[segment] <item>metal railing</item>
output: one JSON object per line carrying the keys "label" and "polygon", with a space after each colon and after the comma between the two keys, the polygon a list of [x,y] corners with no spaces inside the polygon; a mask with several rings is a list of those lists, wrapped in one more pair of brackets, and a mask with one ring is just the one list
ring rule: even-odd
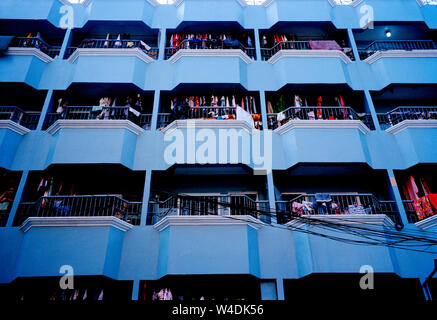
{"label": "metal railing", "polygon": [[174,121],[174,119],[171,113],[159,113],[158,116],[157,125],[158,129],[164,128]]}
{"label": "metal railing", "polygon": [[322,107],[290,107],[280,113],[267,115],[268,127],[273,130],[280,126],[282,124],[291,120],[361,120],[369,129],[373,130],[375,129],[371,115],[366,113],[358,113],[350,107],[331,107],[326,106]]}
{"label": "metal railing", "polygon": [[29,217],[86,217],[109,216],[115,216],[134,225],[140,224],[142,202],[133,202],[127,201],[116,195],[78,195],[76,196],[45,196],[40,198],[34,202],[23,202],[19,204],[14,223],[15,226],[20,225]]}
{"label": "metal railing", "polygon": [[405,120],[437,120],[437,107],[423,107],[419,106],[411,107],[406,107],[402,106],[394,109],[386,113],[378,113],[377,115],[379,123],[382,129],[386,129],[399,123]]}
{"label": "metal railing", "polygon": [[[278,223],[283,224],[289,222],[293,216],[312,215],[338,215],[361,214],[384,214],[388,216],[395,222],[399,222],[398,210],[395,201],[378,200],[373,194],[330,194],[328,200],[320,201],[316,201],[316,194],[304,194],[288,201],[276,201]],[[326,205],[321,204],[324,202]]]}
{"label": "metal railing", "polygon": [[178,46],[174,47],[165,47],[165,59],[167,60],[177,52],[182,49],[196,49],[200,50],[209,49],[239,49],[248,55],[251,59],[256,59],[256,49],[253,47],[246,47],[242,45],[239,41],[235,40],[228,42],[226,40],[214,39],[208,39],[204,40],[196,39],[184,39]]}
{"label": "metal railing", "polygon": [[10,120],[19,124],[31,130],[35,130],[37,126],[40,115],[39,113],[31,112],[26,112],[17,107],[8,107],[0,107],[0,120]]}
{"label": "metal railing", "polygon": [[152,225],[158,222],[166,216],[204,216],[208,215],[227,216],[234,216],[249,215],[266,222],[270,221],[268,205],[268,200],[257,201],[245,195],[224,194],[219,196],[181,195],[170,196],[165,200],[161,201],[157,200],[149,200],[149,214],[147,224]]}
{"label": "metal railing", "polygon": [[149,50],[145,45],[145,43],[140,40],[118,40],[110,39],[112,40],[98,39],[84,39],[78,47],[71,47],[67,48],[66,53],[66,58],[70,57],[73,52],[78,48],[93,48],[110,49],[108,48],[123,49],[138,48],[140,49],[152,58],[156,60],[158,57],[159,49],[156,47],[149,47]]}
{"label": "metal railing", "polygon": [[261,54],[262,60],[266,61],[270,59],[276,53],[281,50],[311,50],[311,49],[309,41],[281,41],[273,46],[272,48],[261,48]]}
{"label": "metal railing", "polygon": [[54,58],[60,54],[61,47],[59,46],[52,46],[48,44],[39,38],[35,37],[15,37],[12,41],[10,47],[33,48],[39,49],[42,52],[46,54],[52,58]]}
{"label": "metal railing", "polygon": [[376,40],[366,47],[358,49],[361,60],[364,60],[375,53],[379,51],[396,50],[409,50],[407,51],[416,50],[428,50],[437,49],[436,43],[432,40]]}
{"label": "metal railing", "polygon": [[413,200],[404,200],[402,201],[407,217],[409,223],[415,223],[419,221],[416,211],[413,205]]}
{"label": "metal railing", "polygon": [[151,114],[140,114],[138,116],[131,112],[127,106],[123,107],[88,106],[68,106],[60,113],[48,113],[45,120],[43,128],[45,130],[58,120],[62,119],[67,120],[129,120],[145,129],[150,128],[151,118]]}

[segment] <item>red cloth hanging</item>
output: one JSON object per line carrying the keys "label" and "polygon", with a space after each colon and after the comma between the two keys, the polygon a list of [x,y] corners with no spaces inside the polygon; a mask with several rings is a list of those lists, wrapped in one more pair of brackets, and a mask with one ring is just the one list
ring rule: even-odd
{"label": "red cloth hanging", "polygon": [[437,213],[437,194],[430,194],[426,195],[428,196],[430,202],[432,207],[433,207],[435,212]]}
{"label": "red cloth hanging", "polygon": [[[320,118],[318,119],[322,118],[323,114],[322,109],[317,109],[317,118]],[[320,107],[321,107],[322,103],[322,98],[320,95],[317,99],[317,106]]]}

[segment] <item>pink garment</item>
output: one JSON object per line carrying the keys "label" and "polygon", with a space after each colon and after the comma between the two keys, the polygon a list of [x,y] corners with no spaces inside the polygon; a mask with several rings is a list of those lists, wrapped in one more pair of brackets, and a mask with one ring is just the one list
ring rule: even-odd
{"label": "pink garment", "polygon": [[419,190],[415,182],[415,180],[413,176],[409,176],[407,182],[407,188],[408,192],[410,195],[410,200],[414,200],[419,198],[418,195]]}
{"label": "pink garment", "polygon": [[311,49],[314,50],[342,50],[342,49],[335,40],[322,40],[318,41],[310,40],[309,43]]}

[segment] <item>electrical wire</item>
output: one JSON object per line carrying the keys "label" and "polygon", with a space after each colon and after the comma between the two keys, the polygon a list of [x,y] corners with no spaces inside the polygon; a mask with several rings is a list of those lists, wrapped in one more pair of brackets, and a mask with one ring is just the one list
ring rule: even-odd
{"label": "electrical wire", "polygon": [[[426,238],[422,233],[409,231],[396,232],[384,228],[375,229],[371,223],[361,222],[357,226],[357,222],[343,217],[341,222],[335,222],[330,219],[321,219],[314,216],[293,216],[288,224],[284,225],[272,224],[265,223],[261,221],[246,220],[234,215],[223,215],[225,218],[243,221],[254,224],[304,233],[350,244],[362,245],[385,246],[394,248],[426,253],[437,254],[437,252],[418,249],[420,247],[431,247],[437,245],[437,234],[433,232],[427,232]],[[193,200],[207,208],[207,204],[213,204],[214,207],[227,207],[231,210],[235,210],[247,212],[247,215],[258,217],[262,216],[272,218],[277,216],[277,211],[262,210],[244,206],[237,206],[231,203],[214,200],[208,200],[208,196],[200,197],[184,194],[179,194],[166,191],[160,191],[159,193],[171,195],[166,201],[172,198],[186,200]],[[207,210],[200,210],[190,206],[189,210],[204,215]],[[158,214],[160,216],[165,216],[175,208],[169,207],[166,212]],[[313,230],[316,228],[327,231],[324,233]],[[341,234],[341,236],[336,236],[328,233],[336,232]],[[344,234],[358,238],[356,239],[346,238]],[[305,226],[313,226],[311,230]],[[208,215],[215,215],[209,212]],[[291,225],[290,222],[296,222]],[[302,225],[301,227],[297,223]]]}

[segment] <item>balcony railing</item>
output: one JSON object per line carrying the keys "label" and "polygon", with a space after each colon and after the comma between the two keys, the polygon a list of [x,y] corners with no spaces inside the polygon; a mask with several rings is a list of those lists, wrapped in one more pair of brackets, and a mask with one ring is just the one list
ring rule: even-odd
{"label": "balcony railing", "polygon": [[432,40],[378,40],[373,42],[365,48],[361,48],[357,51],[359,51],[360,59],[364,60],[375,53],[379,51],[396,50],[409,50],[407,51],[416,50],[430,50],[437,49],[436,43]]}
{"label": "balcony railing", "polygon": [[149,215],[147,223],[151,225],[156,223],[167,216],[204,216],[208,215],[223,216],[234,216],[249,215],[266,222],[269,221],[269,214],[268,201],[265,200],[257,201],[245,195],[228,195],[212,196],[183,195],[171,196],[164,201],[153,200],[149,201]]}
{"label": "balcony railing", "polygon": [[151,47],[149,46],[141,40],[116,40],[94,39],[84,39],[78,47],[71,47],[67,48],[66,53],[66,58],[70,57],[73,52],[78,48],[91,48],[110,49],[108,48],[123,49],[138,48],[155,60],[158,58],[159,49],[156,47]]}
{"label": "balcony railing", "polygon": [[24,202],[20,203],[16,214],[14,225],[21,225],[28,217],[86,217],[109,216],[115,216],[134,225],[139,225],[140,222],[142,202],[129,202],[116,195],[80,195],[78,196],[45,196],[40,198],[34,202]]}
{"label": "balcony railing", "polygon": [[380,125],[382,129],[386,129],[399,123],[405,120],[437,120],[437,107],[422,107],[419,106],[415,107],[399,107],[386,113],[381,113],[377,114],[378,120]]}
{"label": "balcony railing", "polygon": [[185,39],[176,47],[166,47],[165,52],[165,59],[167,60],[177,52],[182,49],[196,49],[200,50],[211,49],[239,49],[246,53],[250,58],[255,59],[256,57],[256,48],[250,48],[243,46],[238,40],[229,41],[217,39],[208,39],[204,40],[194,39]]}
{"label": "balcony railing", "polygon": [[[391,218],[395,223],[400,222],[397,207],[395,201],[385,201],[379,200],[372,194],[331,194],[321,202],[316,194],[303,194],[289,201],[276,201],[277,211],[278,223],[283,224],[289,222],[294,216],[311,215],[332,215],[367,214],[384,214]],[[323,201],[327,206],[322,205]]]}
{"label": "balcony railing", "polygon": [[35,48],[46,54],[52,58],[59,56],[61,48],[60,46],[52,46],[48,44],[39,38],[35,37],[17,37],[12,40],[10,47],[31,48]]}
{"label": "balcony railing", "polygon": [[290,107],[285,110],[276,114],[268,114],[268,123],[269,129],[275,129],[285,122],[292,120],[361,120],[369,129],[374,130],[375,128],[370,114],[364,113],[358,113],[350,107]]}
{"label": "balcony railing", "polygon": [[270,59],[276,53],[281,50],[311,50],[310,46],[309,41],[281,41],[275,45],[271,48],[261,48],[261,54],[262,60],[266,61]]}
{"label": "balcony railing", "polygon": [[413,200],[402,200],[403,204],[409,223],[415,223],[419,221],[416,211],[413,205]]}
{"label": "balcony railing", "polygon": [[[261,48],[261,54],[262,60],[266,61],[268,60],[278,52],[282,50],[313,50],[311,47],[311,41],[307,40],[308,41],[283,41],[279,42],[276,44],[271,48]],[[337,51],[347,52],[345,48],[340,49]],[[353,55],[349,55],[349,56],[353,61]],[[349,48],[349,52],[353,52],[350,50]],[[313,49],[316,50],[318,49]]]}
{"label": "balcony railing", "polygon": [[46,129],[58,120],[129,120],[145,129],[150,129],[151,118],[151,114],[142,114],[136,115],[130,111],[130,107],[115,107],[93,106],[70,106],[60,113],[48,113],[43,128]]}
{"label": "balcony railing", "polygon": [[17,107],[0,107],[0,120],[10,120],[19,124],[31,130],[35,130],[37,126],[40,115],[39,113],[30,112],[26,112]]}

